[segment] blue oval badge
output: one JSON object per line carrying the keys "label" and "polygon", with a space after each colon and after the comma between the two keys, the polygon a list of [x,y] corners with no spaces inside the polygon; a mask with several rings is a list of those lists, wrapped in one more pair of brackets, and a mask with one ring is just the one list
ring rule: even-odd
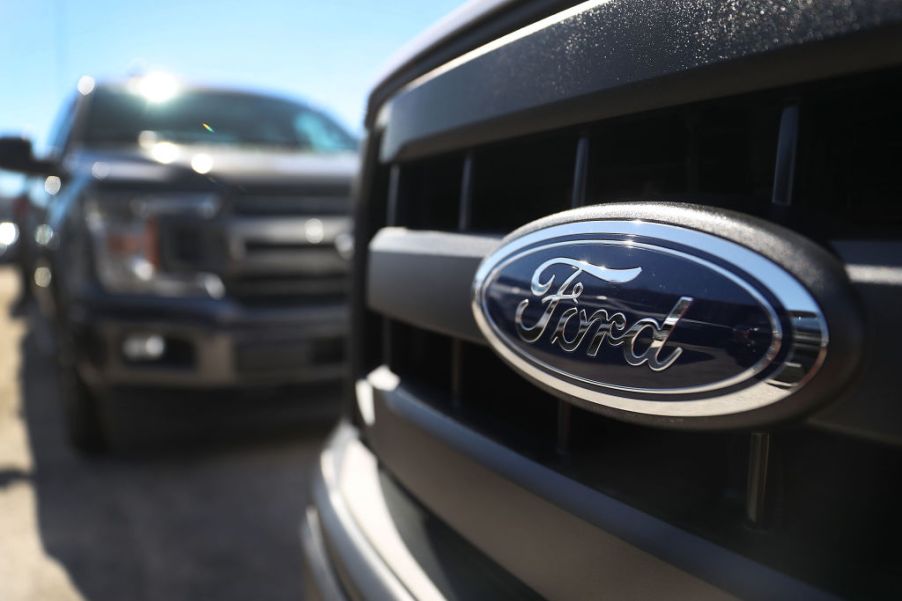
{"label": "blue oval badge", "polygon": [[684,227],[638,221],[597,220],[554,225],[509,240],[482,262],[475,279],[473,308],[476,321],[493,348],[515,368],[539,384],[570,397],[618,410],[666,417],[709,417],[753,410],[781,400],[810,379],[826,357],[827,325],[815,300],[795,278],[771,260],[729,240]]}

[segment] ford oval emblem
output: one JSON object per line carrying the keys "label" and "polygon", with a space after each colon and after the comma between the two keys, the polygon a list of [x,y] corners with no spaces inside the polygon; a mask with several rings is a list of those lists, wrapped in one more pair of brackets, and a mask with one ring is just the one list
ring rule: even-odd
{"label": "ford oval emblem", "polygon": [[568,399],[613,410],[672,419],[707,418],[751,411],[776,403],[806,384],[825,362],[829,338],[827,322],[817,301],[802,283],[774,260],[728,238],[682,225],[637,219],[567,219],[565,212],[545,226],[531,227],[511,237],[481,263],[474,282],[473,312],[479,328],[497,353],[530,380]]}

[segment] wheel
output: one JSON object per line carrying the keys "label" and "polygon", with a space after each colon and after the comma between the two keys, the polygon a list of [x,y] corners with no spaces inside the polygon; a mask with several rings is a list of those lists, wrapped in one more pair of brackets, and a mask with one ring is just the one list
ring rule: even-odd
{"label": "wheel", "polygon": [[87,454],[97,454],[105,452],[108,448],[108,442],[98,408],[98,400],[79,376],[73,366],[63,364],[60,369],[60,385],[66,433],[70,443],[77,451]]}

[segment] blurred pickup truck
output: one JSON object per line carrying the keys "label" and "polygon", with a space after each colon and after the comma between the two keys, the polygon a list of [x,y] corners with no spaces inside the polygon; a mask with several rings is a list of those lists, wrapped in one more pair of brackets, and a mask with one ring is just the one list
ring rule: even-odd
{"label": "blurred pickup truck", "polygon": [[102,450],[106,441],[105,422],[97,405],[101,396],[128,389],[164,394],[299,385],[318,407],[333,396],[343,374],[348,261],[353,250],[349,214],[350,185],[357,166],[357,140],[323,112],[291,100],[255,93],[184,85],[166,74],[155,73],[105,85],[84,77],[54,126],[47,158],[36,159],[30,141],[19,138],[0,138],[0,168],[33,174],[27,222],[23,224],[22,262],[43,312],[51,317],[55,332],[70,442],[82,450]]}

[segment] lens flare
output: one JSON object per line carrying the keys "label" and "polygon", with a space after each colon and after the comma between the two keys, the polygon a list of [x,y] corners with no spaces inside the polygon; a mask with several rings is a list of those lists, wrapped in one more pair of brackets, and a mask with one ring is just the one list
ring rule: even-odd
{"label": "lens flare", "polygon": [[142,95],[148,102],[155,103],[160,103],[168,101],[177,95],[179,91],[179,85],[177,80],[170,74],[161,72],[155,72],[132,80],[129,84],[129,88],[132,92]]}
{"label": "lens flare", "polygon": [[213,168],[213,159],[209,154],[203,153],[198,153],[191,158],[191,166],[194,171],[200,174],[206,174]]}
{"label": "lens flare", "polygon": [[44,189],[47,194],[52,195],[56,195],[60,191],[62,182],[60,178],[56,176],[50,176],[45,179],[44,185]]}
{"label": "lens flare", "polygon": [[77,83],[77,89],[80,94],[84,95],[88,95],[94,90],[95,86],[95,81],[92,77],[85,75],[80,78]]}
{"label": "lens flare", "polygon": [[174,144],[170,142],[159,142],[152,146],[150,150],[151,157],[158,162],[164,164],[170,164],[178,158],[179,154],[179,148]]}

